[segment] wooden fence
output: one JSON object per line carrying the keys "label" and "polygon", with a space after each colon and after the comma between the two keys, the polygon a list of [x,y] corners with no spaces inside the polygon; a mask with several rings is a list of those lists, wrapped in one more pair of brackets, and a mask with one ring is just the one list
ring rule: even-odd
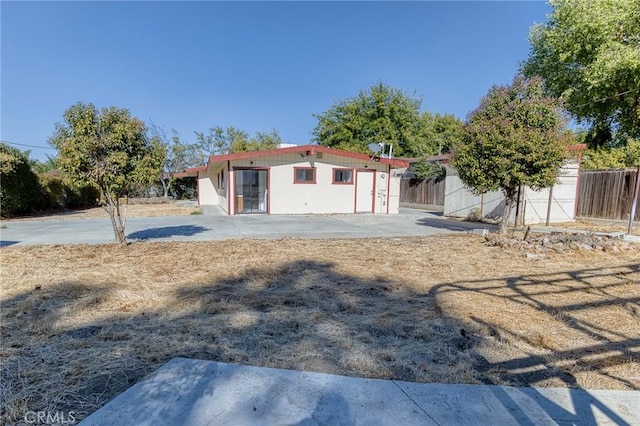
{"label": "wooden fence", "polygon": [[[581,171],[580,176],[577,205],[577,217],[583,217],[622,220],[629,220],[629,218],[637,174],[637,170],[629,169],[617,169],[619,170]],[[634,221],[640,221],[640,197],[636,209]]]}
{"label": "wooden fence", "polygon": [[400,187],[400,203],[406,203],[419,204],[440,206],[444,206],[445,184],[445,177],[427,180],[419,179],[402,179]]}

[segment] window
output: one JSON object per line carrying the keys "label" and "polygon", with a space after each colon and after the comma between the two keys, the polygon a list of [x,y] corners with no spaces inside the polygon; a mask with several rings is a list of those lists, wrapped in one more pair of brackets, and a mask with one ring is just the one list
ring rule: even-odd
{"label": "window", "polygon": [[333,168],[333,184],[353,184],[353,169],[341,169]]}
{"label": "window", "polygon": [[316,184],[315,168],[304,168],[294,167],[294,183],[312,184]]}

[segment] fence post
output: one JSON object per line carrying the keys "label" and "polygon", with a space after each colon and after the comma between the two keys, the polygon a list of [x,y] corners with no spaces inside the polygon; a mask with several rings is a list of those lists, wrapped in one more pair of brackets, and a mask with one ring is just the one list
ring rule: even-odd
{"label": "fence post", "polygon": [[549,227],[550,223],[550,220],[552,204],[553,196],[553,184],[549,189],[549,194],[547,210],[546,221],[545,226]]}
{"label": "fence post", "polygon": [[636,207],[638,200],[638,194],[640,191],[640,163],[637,170],[635,185],[633,196],[633,198],[630,215],[628,229],[628,234],[631,234],[636,211]]}

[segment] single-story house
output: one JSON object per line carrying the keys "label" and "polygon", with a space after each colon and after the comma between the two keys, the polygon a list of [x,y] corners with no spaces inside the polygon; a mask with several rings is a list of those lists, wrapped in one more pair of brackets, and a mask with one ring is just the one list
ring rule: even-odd
{"label": "single-story house", "polygon": [[230,215],[253,213],[274,214],[322,214],[355,213],[392,214],[399,212],[400,179],[409,162],[400,159],[379,157],[314,145],[305,145],[250,152],[245,152],[211,156],[206,165],[188,169],[176,177],[193,176],[197,178],[198,205],[215,205]]}

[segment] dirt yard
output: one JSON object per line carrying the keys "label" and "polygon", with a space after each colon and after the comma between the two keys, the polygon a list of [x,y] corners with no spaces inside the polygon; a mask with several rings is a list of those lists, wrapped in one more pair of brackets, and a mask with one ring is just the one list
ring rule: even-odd
{"label": "dirt yard", "polygon": [[[194,214],[200,214],[200,207],[193,205],[189,205],[184,201],[167,200],[159,198],[153,199],[134,199],[126,207],[126,217],[148,217],[171,216],[180,216]],[[65,220],[108,218],[108,212],[102,207],[95,207],[86,209],[57,211],[25,217],[6,219],[2,219],[3,222],[42,220],[52,221]]]}
{"label": "dirt yard", "polygon": [[178,356],[271,367],[420,382],[469,383],[580,387],[595,389],[640,389],[640,247],[612,252],[573,250],[527,261],[521,250],[487,246],[483,237],[469,235],[405,239],[321,240],[286,239],[277,241],[245,240],[193,243],[138,243],[123,247],[112,245],[89,246],[14,247],[2,248],[2,332],[0,398],[4,423],[21,419],[27,410],[74,410],[80,420],[172,358]]}

